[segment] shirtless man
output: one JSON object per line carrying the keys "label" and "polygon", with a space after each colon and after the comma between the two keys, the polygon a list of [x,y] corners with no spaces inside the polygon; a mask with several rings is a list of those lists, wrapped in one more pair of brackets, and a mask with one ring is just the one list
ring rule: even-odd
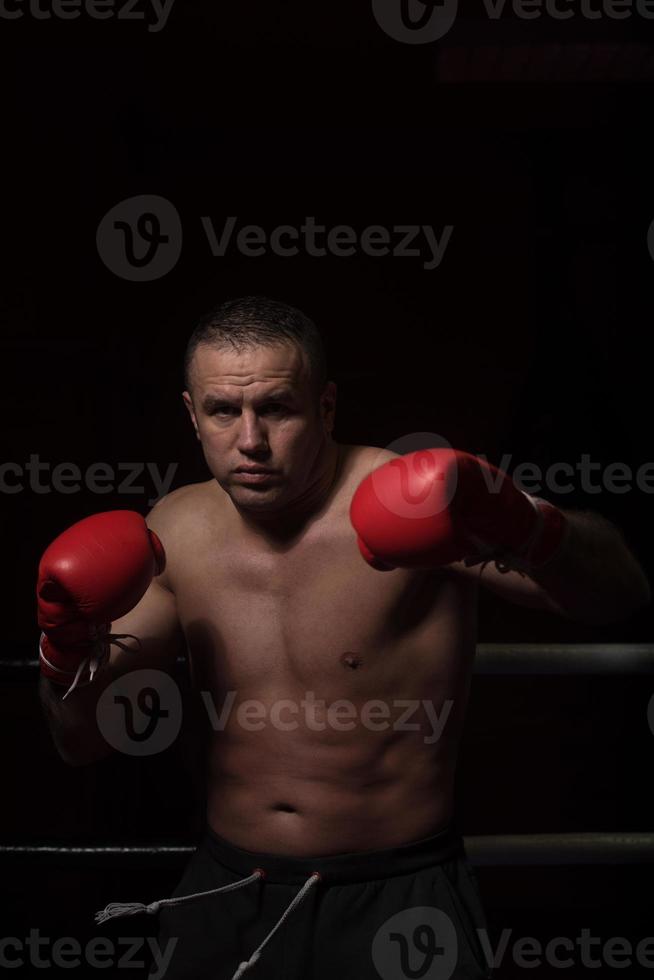
{"label": "shirtless man", "polygon": [[[393,552],[392,540],[380,560],[371,543],[383,521],[366,500],[355,534],[349,509],[366,476],[400,456],[389,451],[334,442],[336,386],[328,380],[318,332],[301,312],[274,301],[250,297],[225,304],[204,318],[188,344],[184,400],[213,479],[176,490],[157,503],[142,526],[114,529],[115,514],[96,515],[102,560],[64,533],[45,554],[40,576],[41,696],[59,752],[70,764],[84,764],[111,752],[97,727],[96,706],[103,689],[123,673],[146,667],[170,672],[178,655],[187,650],[195,688],[209,694],[217,712],[235,695],[224,727],[208,731],[207,832],[169,903],[142,908],[160,915],[160,936],[177,942],[168,978],[302,978],[489,977],[477,931],[486,926],[476,883],[454,823],[453,780],[475,649],[479,581],[509,600],[589,623],[616,621],[650,600],[648,582],[618,530],[596,515],[554,511],[566,533],[529,574],[491,562],[477,565],[445,556],[438,541],[415,561]],[[110,646],[89,684],[89,623],[129,637]],[[116,588],[102,580],[111,548],[130,565],[116,615]],[[73,623],[53,611],[53,579],[78,609]],[[246,700],[260,705],[246,725],[236,709]],[[81,663],[85,665],[71,694],[61,699]],[[85,567],[81,586],[74,581],[77,557]],[[510,493],[537,510],[511,482]]]}

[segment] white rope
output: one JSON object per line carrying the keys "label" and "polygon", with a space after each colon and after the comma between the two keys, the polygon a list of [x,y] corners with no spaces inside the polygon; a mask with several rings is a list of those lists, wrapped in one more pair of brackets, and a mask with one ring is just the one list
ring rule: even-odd
{"label": "white rope", "polygon": [[283,924],[296,907],[301,903],[308,893],[311,887],[319,881],[321,877],[319,873],[314,871],[291,902],[278,921],[259,946],[251,955],[249,959],[240,963],[231,980],[240,980],[246,970],[250,969],[258,960],[264,947],[270,940],[275,933]]}
{"label": "white rope", "polygon": [[201,898],[214,894],[230,892],[249,884],[263,877],[263,872],[257,869],[253,874],[239,881],[215,889],[172,898],[159,900],[146,905],[142,903],[111,903],[95,915],[96,924],[100,924],[117,917],[144,913],[151,914],[156,914],[162,906],[171,906],[178,905],[184,902]]}

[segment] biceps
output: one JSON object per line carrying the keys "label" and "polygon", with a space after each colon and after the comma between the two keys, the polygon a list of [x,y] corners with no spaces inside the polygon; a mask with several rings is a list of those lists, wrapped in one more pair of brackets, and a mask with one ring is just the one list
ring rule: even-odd
{"label": "biceps", "polygon": [[110,662],[119,668],[133,669],[149,667],[171,670],[177,657],[183,650],[183,636],[179,622],[174,595],[154,580],[141,600],[128,614],[112,622],[111,634],[128,634],[128,637],[120,641],[128,649],[124,650],[114,643],[111,647]]}

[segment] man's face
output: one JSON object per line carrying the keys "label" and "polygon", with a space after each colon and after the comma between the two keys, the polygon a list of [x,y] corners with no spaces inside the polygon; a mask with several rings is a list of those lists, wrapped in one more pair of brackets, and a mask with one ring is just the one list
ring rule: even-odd
{"label": "man's face", "polygon": [[[256,347],[240,353],[203,344],[196,349],[191,366],[190,390],[183,395],[210,470],[217,481],[238,506],[255,510],[275,510],[301,496],[315,480],[333,425],[336,387],[331,381],[324,389],[319,403],[310,382],[304,353],[293,344],[280,344],[273,347]],[[241,468],[263,468],[271,472],[259,476],[237,471]]]}

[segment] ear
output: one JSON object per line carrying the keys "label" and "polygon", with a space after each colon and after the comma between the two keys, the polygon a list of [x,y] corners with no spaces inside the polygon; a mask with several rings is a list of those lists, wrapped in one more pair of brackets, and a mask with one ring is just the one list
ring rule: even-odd
{"label": "ear", "polygon": [[188,391],[183,391],[182,397],[191,419],[197,439],[199,440],[200,436],[197,421],[195,414],[191,396]]}

